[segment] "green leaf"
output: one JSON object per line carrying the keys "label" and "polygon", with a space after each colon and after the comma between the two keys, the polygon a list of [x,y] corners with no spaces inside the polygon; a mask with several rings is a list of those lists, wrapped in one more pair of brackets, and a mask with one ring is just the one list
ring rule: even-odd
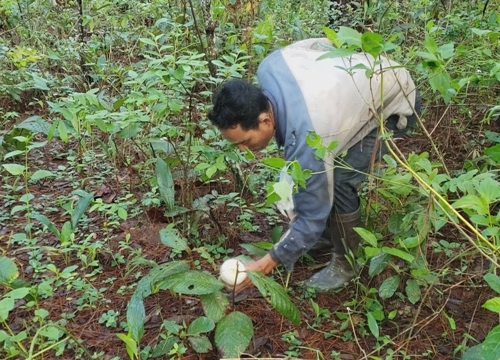
{"label": "green leaf", "polygon": [[479,193],[486,203],[490,204],[497,201],[500,197],[500,184],[496,181],[491,178],[486,178],[480,182],[480,183],[476,188],[477,192]]}
{"label": "green leaf", "polygon": [[13,260],[9,258],[4,256],[0,256],[0,284],[5,285],[9,284],[17,278],[19,277],[19,272],[17,266]]}
{"label": "green leaf", "polygon": [[59,137],[63,142],[67,143],[69,140],[67,127],[64,121],[60,120],[58,123],[58,129]]}
{"label": "green leaf", "polygon": [[201,334],[202,333],[206,333],[212,331],[215,327],[214,321],[207,317],[202,316],[197,318],[190,324],[190,325],[187,331],[187,336],[197,336]]}
{"label": "green leaf", "polygon": [[155,267],[145,276],[138,282],[134,295],[144,298],[158,291],[159,285],[163,280],[171,276],[180,272],[186,271],[190,269],[189,265],[187,261],[174,261],[172,262],[168,262]]}
{"label": "green leaf", "polygon": [[229,358],[238,358],[247,348],[253,336],[253,326],[252,322],[248,316],[238,311],[234,311],[223,318],[218,324],[215,333],[215,344],[224,357]]}
{"label": "green leaf", "polygon": [[25,129],[33,133],[42,133],[46,135],[47,135],[51,126],[49,123],[39,116],[31,116],[20,123],[16,125],[16,128]]}
{"label": "green leaf", "polygon": [[26,169],[25,166],[18,164],[3,164],[2,166],[4,167],[6,171],[7,171],[12,175],[18,175],[22,174],[25,170]]}
{"label": "green leaf", "polygon": [[484,356],[483,360],[496,360],[500,359],[500,325],[495,326],[488,334],[486,338],[483,343],[483,356]]}
{"label": "green leaf", "polygon": [[325,34],[327,38],[333,45],[337,47],[341,47],[341,43],[338,41],[338,37],[336,32],[333,30],[327,27],[323,27],[322,29]]}
{"label": "green leaf", "polygon": [[191,346],[196,353],[198,353],[202,354],[207,353],[213,349],[210,341],[207,337],[203,335],[204,336],[193,336],[188,338],[188,340]]}
{"label": "green leaf", "polygon": [[30,180],[36,182],[36,181],[50,177],[55,177],[56,175],[50,171],[46,170],[37,170],[36,172],[31,175]]}
{"label": "green leaf", "polygon": [[174,151],[174,147],[171,142],[161,138],[159,139],[150,139],[149,141],[152,148],[155,152],[162,152],[168,155],[172,154]]}
{"label": "green leaf", "polygon": [[71,220],[72,230],[74,231],[76,228],[78,222],[90,204],[93,198],[93,193],[88,193],[84,191],[82,191],[78,194],[81,196],[76,205],[71,216]]}
{"label": "green leaf", "polygon": [[247,274],[266,300],[269,302],[274,309],[293,323],[297,325],[300,324],[300,312],[290,299],[285,289],[273,279],[258,272],[248,272]]}
{"label": "green leaf", "polygon": [[127,334],[119,333],[120,334],[116,334],[119,339],[123,341],[126,345],[127,354],[129,355],[130,359],[136,359],[136,355],[138,354],[138,347],[136,342],[129,336]]}
{"label": "green leaf", "polygon": [[489,147],[483,150],[484,154],[489,157],[493,160],[498,163],[500,163],[500,144],[496,144],[496,145]]}
{"label": "green leaf", "polygon": [[367,312],[367,316],[368,324],[370,331],[375,338],[378,339],[379,337],[379,328],[378,324],[376,320],[371,312]]}
{"label": "green leaf", "polygon": [[39,214],[33,214],[33,218],[40,222],[40,223],[44,225],[59,239],[60,239],[61,235],[59,231],[56,227],[45,215]]}
{"label": "green leaf", "polygon": [[201,295],[213,293],[220,291],[224,287],[223,283],[212,275],[195,270],[191,270],[175,274],[167,278],[162,280],[158,286],[162,289],[170,289],[175,292],[180,294],[195,295]]}
{"label": "green leaf", "polygon": [[352,50],[341,48],[339,49],[334,49],[320,56],[317,60],[321,60],[330,58],[347,57],[354,55],[356,52]]}
{"label": "green leaf", "polygon": [[435,40],[428,34],[426,34],[425,37],[425,46],[428,51],[433,54],[437,53],[438,49],[438,46]]}
{"label": "green leaf", "polygon": [[419,301],[421,297],[421,293],[419,285],[417,281],[413,279],[408,279],[406,283],[406,288],[405,288],[408,299],[412,304],[414,304]]}
{"label": "green leaf", "polygon": [[363,240],[367,242],[370,245],[375,248],[377,247],[377,243],[378,243],[377,239],[374,234],[373,235],[370,231],[363,228],[358,227],[354,227],[356,228],[353,228]]}
{"label": "green leaf", "polygon": [[482,344],[478,344],[470,348],[465,352],[461,358],[461,360],[484,360],[483,353]]}
{"label": "green leaf", "polygon": [[500,313],[500,297],[496,297],[486,301],[482,306],[484,308],[497,313]]}
{"label": "green leaf", "polygon": [[185,251],[188,247],[187,241],[185,238],[181,237],[176,228],[174,228],[175,224],[171,223],[164,228],[159,231],[160,241],[165,245],[179,252]]}
{"label": "green leaf", "polygon": [[46,90],[50,90],[48,86],[47,85],[48,81],[45,79],[36,75],[37,74],[31,73],[32,76],[34,81],[34,87],[35,89]]}
{"label": "green leaf", "polygon": [[14,157],[18,155],[26,153],[25,152],[25,150],[14,150],[4,155],[4,160],[6,160],[12,157]]}
{"label": "green leaf", "polygon": [[168,210],[172,210],[174,205],[175,197],[175,192],[173,179],[172,174],[168,165],[163,159],[157,158],[156,165],[156,174],[158,185],[161,197],[167,206]]}
{"label": "green leaf", "polygon": [[382,251],[391,255],[396,256],[402,259],[408,261],[406,262],[412,263],[414,259],[414,256],[402,250],[397,249],[393,248],[386,247],[382,247]]}
{"label": "green leaf", "polygon": [[497,275],[492,273],[487,273],[484,277],[484,279],[493,290],[500,294],[500,276]]}
{"label": "green leaf", "polygon": [[143,301],[141,297],[136,295],[133,295],[128,306],[127,311],[127,323],[129,327],[129,333],[135,341],[137,343],[139,343],[144,333],[145,309]]}
{"label": "green leaf", "polygon": [[229,305],[229,301],[227,297],[224,293],[220,292],[215,292],[210,294],[202,295],[200,297],[201,302],[205,315],[209,318],[215,323],[219,322],[224,316],[225,312]]}
{"label": "green leaf", "polygon": [[387,299],[393,296],[399,286],[400,278],[397,274],[396,276],[392,276],[384,280],[379,289],[379,296],[383,299]]}
{"label": "green leaf", "polygon": [[156,43],[152,40],[148,38],[140,38],[139,41],[145,44],[150,45],[154,47],[156,47]]}
{"label": "green leaf", "polygon": [[381,35],[371,32],[367,32],[362,34],[361,38],[362,50],[370,54],[375,58],[379,56],[383,50],[383,39]]}
{"label": "green leaf", "polygon": [[379,275],[387,266],[390,259],[390,255],[384,252],[380,252],[380,253],[374,256],[370,259],[369,271],[369,275],[373,277],[374,276]]}
{"label": "green leaf", "polygon": [[171,337],[161,341],[155,346],[151,356],[152,358],[156,358],[160,357],[169,358],[167,357],[163,357],[165,356],[169,354],[169,353],[172,349],[174,345],[179,339],[175,336],[171,336]]}
{"label": "green leaf", "polygon": [[281,158],[274,157],[272,158],[267,158],[263,160],[262,159],[262,163],[266,164],[266,165],[276,169],[281,169],[285,167],[286,166],[286,162],[285,160]]}
{"label": "green leaf", "polygon": [[10,312],[14,307],[15,303],[14,299],[10,297],[6,297],[0,300],[0,320],[1,322],[5,321],[8,317]]}
{"label": "green leaf", "polygon": [[337,34],[340,41],[344,42],[348,45],[354,46],[361,49],[362,47],[361,36],[363,35],[357,31],[351,28],[340,26]]}

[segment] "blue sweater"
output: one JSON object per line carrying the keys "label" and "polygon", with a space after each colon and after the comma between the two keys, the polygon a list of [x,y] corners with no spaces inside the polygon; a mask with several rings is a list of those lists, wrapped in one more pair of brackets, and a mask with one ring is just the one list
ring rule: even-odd
{"label": "blue sweater", "polygon": [[[325,227],[333,202],[333,159],[359,141],[380,124],[377,117],[385,118],[396,113],[400,118],[401,127],[406,126],[406,116],[413,114],[415,86],[407,71],[394,62],[382,57],[376,60],[368,54],[359,54],[340,58],[316,59],[328,51],[323,45],[332,45],[327,39],[308,39],[293,44],[271,53],[260,65],[257,74],[261,88],[272,104],[276,127],[275,137],[279,146],[283,147],[285,160],[297,160],[303,168],[312,170],[313,174],[307,181],[306,186],[293,195],[294,213],[288,230],[270,252],[273,259],[283,264],[288,271],[293,270],[293,264],[315,244]],[[338,146],[323,159],[316,158],[314,149],[306,144],[306,136],[312,131],[320,135],[325,145],[337,140]],[[365,69],[373,69],[372,75],[368,77]]]}

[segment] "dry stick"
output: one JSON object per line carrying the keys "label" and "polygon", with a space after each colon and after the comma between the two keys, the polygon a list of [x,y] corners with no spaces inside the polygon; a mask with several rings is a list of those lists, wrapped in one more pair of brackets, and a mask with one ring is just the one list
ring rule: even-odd
{"label": "dry stick", "polygon": [[355,341],[359,349],[360,349],[364,356],[363,359],[368,359],[368,356],[365,351],[361,346],[355,329],[354,323],[351,316],[351,310],[348,306],[347,309],[347,311],[355,339]]}
{"label": "dry stick", "polygon": [[429,134],[430,137],[438,127],[440,123],[444,118],[451,106],[450,104],[448,105],[447,105],[445,110],[442,115],[438,121],[435,125],[431,132]]}

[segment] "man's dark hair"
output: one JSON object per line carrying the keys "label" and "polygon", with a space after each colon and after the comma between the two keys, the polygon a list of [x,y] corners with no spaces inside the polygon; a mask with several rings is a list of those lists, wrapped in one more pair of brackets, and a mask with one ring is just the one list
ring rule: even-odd
{"label": "man's dark hair", "polygon": [[267,98],[259,88],[243,80],[237,79],[232,79],[223,83],[216,92],[213,97],[213,109],[209,112],[208,117],[212,122],[216,126],[220,129],[227,129],[239,124],[244,131],[258,128],[258,118],[261,113],[269,110],[269,103]]}

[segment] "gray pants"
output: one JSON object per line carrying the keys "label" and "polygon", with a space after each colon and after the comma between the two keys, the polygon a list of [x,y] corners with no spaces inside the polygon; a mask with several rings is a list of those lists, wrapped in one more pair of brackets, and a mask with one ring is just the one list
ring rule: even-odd
{"label": "gray pants", "polygon": [[[364,181],[372,163],[372,156],[376,151],[375,161],[378,161],[383,155],[387,153],[387,149],[383,141],[378,139],[380,129],[376,128],[359,142],[348,149],[346,156],[336,161],[336,165],[340,165],[334,169],[334,201],[331,213],[346,214],[351,214],[358,210],[360,203],[358,192],[360,184]],[[386,128],[394,133],[394,137],[401,137],[414,128],[416,124],[416,115],[408,116],[407,128],[401,130],[397,129],[396,124],[399,118],[398,116],[392,116],[387,119],[386,124]],[[417,92],[415,108],[418,114],[420,112],[421,104],[420,97]]]}

